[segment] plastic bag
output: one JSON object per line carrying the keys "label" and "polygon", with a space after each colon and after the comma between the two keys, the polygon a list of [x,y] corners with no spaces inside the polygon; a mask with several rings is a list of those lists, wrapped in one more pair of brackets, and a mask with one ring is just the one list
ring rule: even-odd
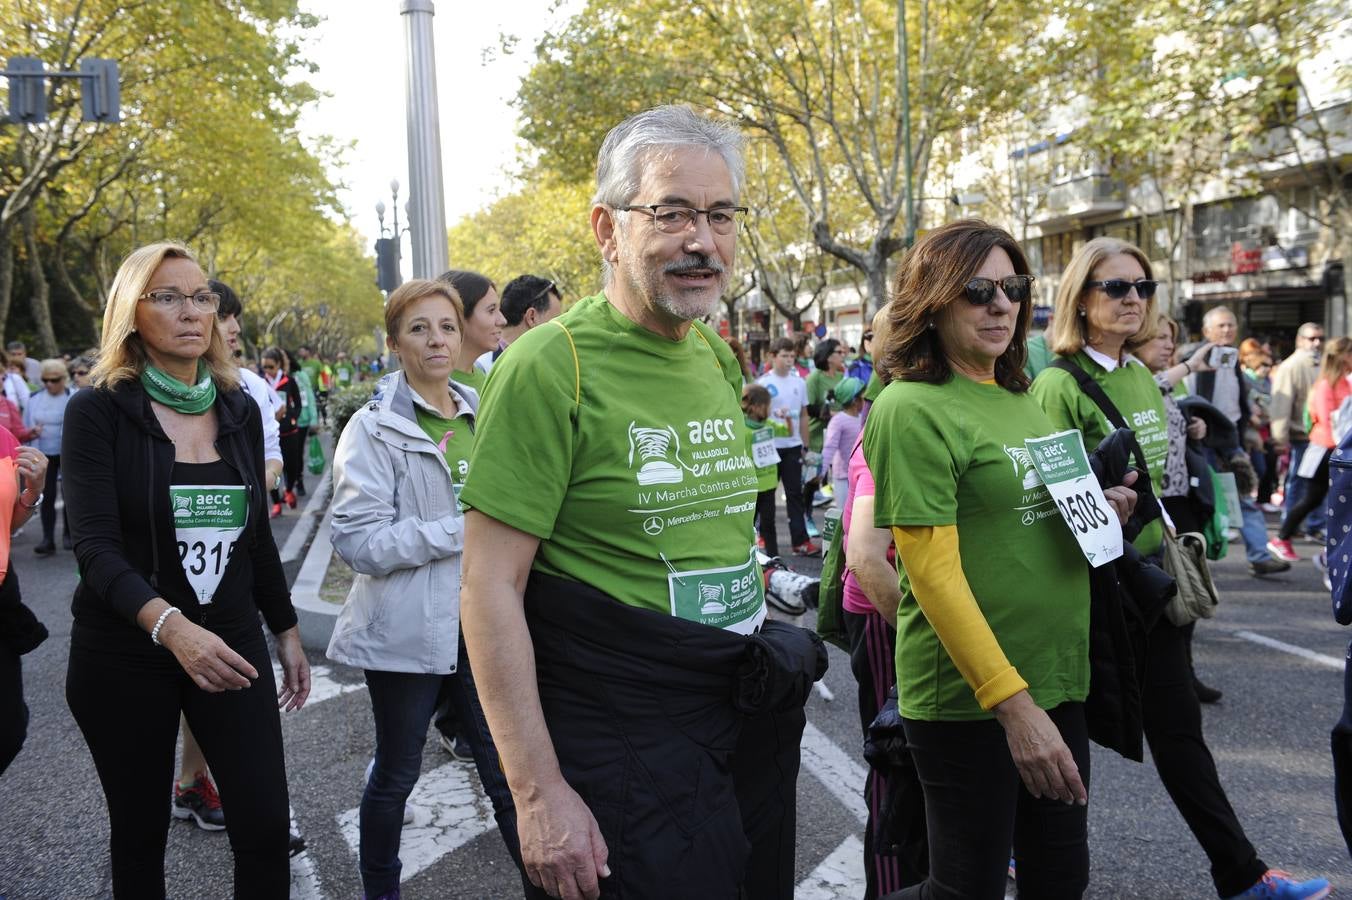
{"label": "plastic bag", "polygon": [[310,474],[319,475],[325,470],[325,454],[318,434],[310,436],[307,446],[307,464]]}

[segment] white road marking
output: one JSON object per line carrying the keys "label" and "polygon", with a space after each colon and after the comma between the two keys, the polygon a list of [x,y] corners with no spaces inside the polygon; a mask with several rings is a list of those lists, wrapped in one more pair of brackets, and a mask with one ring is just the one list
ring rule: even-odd
{"label": "white road marking", "polygon": [[1339,670],[1344,670],[1344,660],[1284,642],[1259,634],[1249,631],[1235,631],[1231,633],[1241,638],[1293,655],[1303,658],[1315,663]]}
{"label": "white road marking", "polygon": [[850,835],[802,881],[795,887],[794,900],[850,900],[862,896],[865,886],[865,873],[863,867],[863,843],[857,835]]}
{"label": "white road marking", "polygon": [[[322,665],[315,665],[310,668],[311,682],[311,692],[302,711],[330,699],[353,691],[364,690],[366,686],[364,680],[351,682],[337,680],[332,677],[332,668]],[[279,687],[283,681],[280,667],[275,658],[272,663],[274,677]]]}
{"label": "white road marking", "polygon": [[801,743],[801,765],[821,782],[824,787],[854,814],[860,823],[866,822],[867,811],[863,795],[866,770],[855,758],[849,755],[810,722],[805,727]]}
{"label": "white road marking", "polygon": [[[496,829],[491,803],[475,786],[477,779],[473,766],[460,763],[449,763],[422,774],[407,803],[413,814],[413,823],[403,826],[401,835],[400,858],[402,864],[401,881],[405,881],[433,864],[442,857],[484,833]],[[340,829],[355,857],[359,846],[359,808],[353,808],[339,815],[337,819]]]}
{"label": "white road marking", "polygon": [[829,702],[833,701],[835,697],[834,693],[826,686],[823,680],[814,681],[813,687],[822,697],[824,701]]}
{"label": "white road marking", "polygon": [[[290,860],[290,900],[326,900],[314,863],[305,850]],[[293,810],[292,809],[290,827],[293,832],[300,833]]]}

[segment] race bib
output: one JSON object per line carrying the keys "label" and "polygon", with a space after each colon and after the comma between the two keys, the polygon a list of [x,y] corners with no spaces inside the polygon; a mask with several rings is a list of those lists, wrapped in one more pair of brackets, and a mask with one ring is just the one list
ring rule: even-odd
{"label": "race bib", "polygon": [[680,618],[741,634],[753,634],[765,618],[765,607],[763,573],[753,553],[746,563],[739,566],[706,570],[672,571],[668,576],[671,614]]}
{"label": "race bib", "polygon": [[[825,513],[822,531],[822,538],[823,544],[822,553],[823,559],[830,551],[833,543],[840,535],[842,520],[842,512],[840,506],[834,506]],[[845,498],[836,498],[843,504]]]}
{"label": "race bib", "polygon": [[210,604],[247,520],[247,495],[245,487],[237,485],[174,485],[170,490],[179,556],[186,576],[200,604]]}
{"label": "race bib", "polygon": [[780,460],[778,452],[774,445],[774,437],[771,429],[760,429],[753,433],[752,450],[753,462],[757,468],[766,468],[778,465]]}
{"label": "race bib", "polygon": [[1032,458],[1038,474],[1054,500],[1063,519],[1070,528],[1087,560],[1096,568],[1121,556],[1123,551],[1123,535],[1117,515],[1109,504],[1091,468],[1078,430],[1070,430],[1045,437],[1025,440],[1025,445]]}

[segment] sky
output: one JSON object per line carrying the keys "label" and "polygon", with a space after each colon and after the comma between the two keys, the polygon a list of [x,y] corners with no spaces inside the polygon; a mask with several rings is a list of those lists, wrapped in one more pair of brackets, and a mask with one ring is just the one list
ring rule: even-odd
{"label": "sky", "polygon": [[[379,199],[385,202],[387,228],[391,223],[390,178],[400,181],[399,224],[405,225],[407,170],[404,82],[404,35],[398,0],[303,0],[301,8],[324,19],[307,37],[304,55],[320,69],[305,79],[329,96],[304,111],[300,125],[305,136],[327,135],[355,145],[343,154],[343,164],[331,174],[343,187],[339,195],[355,227],[372,243],[379,232],[374,206]],[[550,0],[495,0],[489,3],[460,0],[437,0],[434,27],[445,197],[448,227],[510,188],[509,171],[517,155],[516,114],[510,103],[521,77],[528,72],[535,40],[550,25],[564,21],[564,12],[552,13]],[[518,54],[506,56],[499,50],[503,32],[520,38]],[[405,267],[411,257],[405,244]]]}

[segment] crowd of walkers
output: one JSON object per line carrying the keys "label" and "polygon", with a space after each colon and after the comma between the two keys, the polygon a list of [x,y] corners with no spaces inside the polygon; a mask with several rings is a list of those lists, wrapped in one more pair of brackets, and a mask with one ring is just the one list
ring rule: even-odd
{"label": "crowd of walkers", "polygon": [[[767,616],[763,557],[778,555],[776,495],[782,487],[793,551],[822,553],[811,510],[826,499],[842,514],[840,611],[870,755],[865,898],[1004,898],[1009,876],[1023,898],[1081,898],[1089,887],[1090,740],[1139,761],[1148,745],[1162,783],[1207,856],[1218,897],[1321,898],[1331,887],[1270,868],[1244,833],[1203,735],[1199,702],[1218,698],[1192,671],[1192,620],[1178,621],[1163,557],[1178,534],[1239,527],[1255,575],[1290,565],[1298,531],[1314,537],[1352,366],[1352,343],[1305,324],[1295,354],[1277,366],[1261,341],[1239,348],[1233,313],[1210,310],[1200,346],[1183,348],[1180,326],[1161,311],[1148,256],[1107,236],[1084,244],[1061,273],[1051,327],[1028,352],[1034,275],[1018,243],[1000,228],[969,219],[931,229],[901,259],[890,293],[852,359],[840,340],[773,342],[764,374],[706,324],[727,285],[743,217],[741,135],[683,107],[657,107],[615,126],[600,149],[591,225],[607,273],[604,290],[569,307],[552,281],[526,274],[504,284],[467,269],[401,285],[385,303],[387,350],[397,360],[342,429],[333,457],[332,545],[354,574],[326,655],[364,672],[376,734],[359,807],[358,870],[366,899],[400,897],[400,837],[431,726],[447,749],[472,759],[527,897],[792,898],[794,889],[797,779],[805,700],[829,659],[817,633]],[[329,393],[379,374],[364,364],[265,347],[257,370],[240,364],[242,300],[177,243],[156,243],[131,252],[113,280],[96,355],[35,363],[10,346],[0,425],[0,535],[9,535],[40,508],[43,553],[55,552],[56,492],[64,484],[64,537],[79,563],[65,694],[97,769],[109,812],[114,897],[164,898],[164,852],[171,815],[229,833],[236,897],[287,897],[292,851],[280,712],[305,705],[311,678],[270,522],[303,495],[306,435],[326,422]],[[6,545],[0,547],[0,772],[20,749],[25,718],[18,658],[46,635],[22,604]],[[1072,434],[1100,484],[1080,509],[1125,539],[1117,559],[1096,564],[1031,449]],[[1282,498],[1288,517],[1269,542],[1261,514]],[[1229,510],[1214,472],[1234,475],[1240,509]]]}

